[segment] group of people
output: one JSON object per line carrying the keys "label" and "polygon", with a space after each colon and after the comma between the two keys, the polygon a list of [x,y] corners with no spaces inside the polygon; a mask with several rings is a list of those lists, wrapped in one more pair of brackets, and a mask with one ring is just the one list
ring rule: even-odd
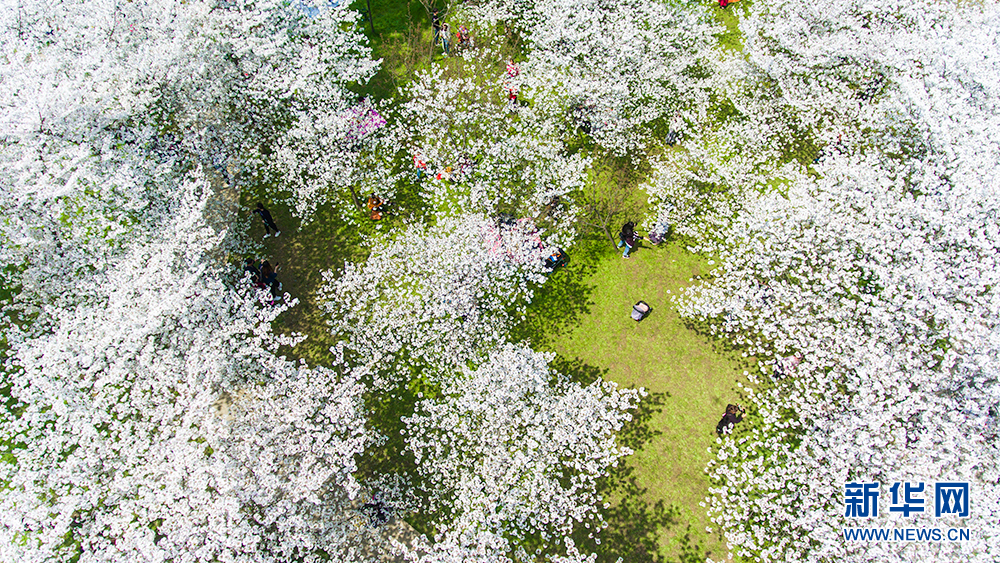
{"label": "group of people", "polygon": [[[451,42],[450,26],[447,22],[443,22],[439,11],[436,9],[431,12],[431,18],[433,34],[433,43],[435,47],[440,42],[444,51],[445,56],[450,56]],[[455,35],[457,45],[460,50],[473,48],[473,42],[471,32],[465,25],[460,25]]]}
{"label": "group of people", "polygon": [[[618,239],[617,248],[624,248],[622,257],[626,259],[630,258],[630,252],[636,245],[638,241],[644,238],[635,231],[635,223],[630,221],[624,224],[618,234]],[[661,219],[648,234],[648,240],[654,244],[659,244],[667,239],[672,226],[668,221]]]}
{"label": "group of people", "polygon": [[[277,278],[279,263],[272,264],[267,260],[259,260],[252,258],[246,258],[244,265],[244,271],[249,275],[251,283],[256,288],[270,290],[270,304],[274,304],[281,296],[282,285]],[[271,230],[275,231],[275,238],[281,233],[268,209],[264,207],[263,203],[258,202],[252,213],[258,215],[264,224],[266,234],[264,238],[271,237]]]}
{"label": "group of people", "polygon": [[244,265],[244,271],[249,274],[251,283],[256,288],[269,290],[271,295],[270,304],[274,304],[281,294],[282,284],[278,281],[277,276],[279,265],[277,262],[272,266],[268,260],[259,260],[252,258],[246,258]]}
{"label": "group of people", "polygon": [[[728,404],[725,413],[716,428],[716,433],[720,435],[731,433],[737,423],[742,421],[746,410],[739,404]],[[642,237],[635,230],[635,223],[630,221],[623,225],[619,233],[618,249],[624,247],[623,258],[628,259],[630,252]],[[661,222],[657,226],[656,238],[650,233],[651,242],[658,243],[662,241],[669,229],[669,225]],[[633,311],[634,320],[640,320],[648,310],[648,304],[644,310]],[[801,356],[795,355],[793,368],[801,360]],[[641,300],[636,306],[645,305]],[[663,233],[659,232],[662,224]]]}
{"label": "group of people", "polygon": [[446,166],[435,174],[428,172],[428,164],[420,152],[413,149],[413,164],[417,174],[417,179],[420,180],[425,176],[432,175],[435,179],[448,181],[459,181],[465,176],[471,173],[478,163],[478,160],[466,153],[462,153],[457,160],[457,169],[452,166]]}
{"label": "group of people", "polygon": [[[277,262],[272,266],[268,260],[257,260],[253,258],[246,258],[243,270],[249,274],[251,284],[260,289],[270,289],[272,305],[280,295],[282,286],[277,278],[279,267]],[[745,410],[741,405],[728,404],[723,417],[717,425],[716,432],[721,435],[731,433],[735,425],[743,420]],[[619,233],[618,249],[624,247],[623,258],[629,258],[629,253],[642,238],[635,230],[635,223],[630,221],[624,224]],[[252,213],[261,217],[266,232],[265,238],[271,236],[271,229],[277,236],[281,234],[272,216],[259,201]],[[381,220],[384,201],[372,192],[367,201],[367,207],[373,220]],[[557,249],[544,261],[550,269],[555,269],[565,261],[565,255],[561,249]],[[378,503],[364,505],[372,512],[371,517],[376,526],[385,521],[383,508]],[[797,355],[789,358],[790,362],[780,364],[782,368],[790,370],[801,361],[801,356]],[[426,173],[426,163],[414,155],[414,162],[419,175]],[[505,224],[509,225],[514,223],[513,217],[501,215],[497,218],[498,226]],[[444,174],[451,175],[451,167],[446,167]],[[662,240],[661,234],[654,243]]]}

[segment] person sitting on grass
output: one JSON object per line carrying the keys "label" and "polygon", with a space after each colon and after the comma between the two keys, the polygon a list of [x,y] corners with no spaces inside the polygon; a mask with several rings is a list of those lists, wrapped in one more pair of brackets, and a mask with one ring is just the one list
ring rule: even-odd
{"label": "person sitting on grass", "polygon": [[718,424],[715,432],[720,435],[725,434],[730,434],[733,430],[735,424],[741,422],[745,413],[745,409],[740,405],[728,404],[724,415]]}
{"label": "person sitting on grass", "polygon": [[370,218],[374,221],[380,220],[383,216],[384,201],[373,192],[369,196],[367,200],[366,206],[370,213]]}
{"label": "person sitting on grass", "polygon": [[436,179],[450,181],[453,179],[453,166],[446,166],[444,170],[436,175]]}
{"label": "person sitting on grass", "polygon": [[456,38],[458,42],[459,47],[463,50],[470,49],[472,46],[472,42],[471,33],[465,25],[460,25],[457,33],[456,34]]}

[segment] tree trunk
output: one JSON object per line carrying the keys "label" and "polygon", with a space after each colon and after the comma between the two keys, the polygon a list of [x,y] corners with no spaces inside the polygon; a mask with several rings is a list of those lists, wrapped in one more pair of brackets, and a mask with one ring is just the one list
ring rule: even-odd
{"label": "tree trunk", "polygon": [[364,211],[364,208],[359,199],[356,193],[355,189],[352,184],[349,188],[354,202],[359,212]]}
{"label": "tree trunk", "polygon": [[605,233],[609,238],[609,239],[613,245],[617,248],[617,244],[614,238],[610,232],[606,224],[603,224],[602,227]]}

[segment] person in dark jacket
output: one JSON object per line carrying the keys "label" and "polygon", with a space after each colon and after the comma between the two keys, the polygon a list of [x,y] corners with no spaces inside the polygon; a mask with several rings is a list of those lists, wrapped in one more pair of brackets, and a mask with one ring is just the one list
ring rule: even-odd
{"label": "person in dark jacket", "polygon": [[716,430],[717,434],[727,434],[731,433],[736,423],[742,422],[745,411],[741,405],[727,404],[726,412],[718,424]]}
{"label": "person in dark jacket", "polygon": [[256,285],[260,283],[261,279],[261,274],[256,262],[253,258],[247,258],[245,261],[244,271],[250,274],[251,283]]}
{"label": "person in dark jacket", "polygon": [[637,240],[642,238],[634,231],[635,224],[632,222],[626,222],[623,226],[619,234],[619,241],[617,245],[618,248],[625,247],[622,257],[626,259],[630,258],[629,253],[635,245]]}
{"label": "person in dark jacket", "polygon": [[433,46],[437,45],[439,41],[441,33],[441,23],[439,13],[437,9],[433,9],[431,16],[433,33]]}
{"label": "person in dark jacket", "polygon": [[372,528],[376,528],[387,523],[390,519],[390,513],[387,506],[379,500],[373,498],[372,501],[363,505],[361,510],[369,519],[369,524]]}
{"label": "person in dark jacket", "polygon": [[274,287],[277,283],[277,271],[278,265],[277,263],[272,267],[268,260],[262,262],[260,269],[260,280],[264,287]]}
{"label": "person in dark jacket", "polygon": [[270,230],[274,229],[276,238],[280,233],[280,231],[276,225],[269,211],[264,207],[262,203],[258,202],[256,207],[253,211],[253,213],[258,214],[261,218],[264,224],[266,232],[265,238],[270,237]]}

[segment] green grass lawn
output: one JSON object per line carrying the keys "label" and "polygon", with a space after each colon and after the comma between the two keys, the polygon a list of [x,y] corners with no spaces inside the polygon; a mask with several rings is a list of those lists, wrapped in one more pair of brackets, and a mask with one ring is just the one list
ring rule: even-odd
{"label": "green grass lawn", "polygon": [[[705,532],[709,522],[701,505],[710,484],[703,468],[712,455],[707,449],[715,445],[715,426],[728,403],[741,400],[736,384],[742,377],[745,360],[689,326],[671,309],[671,293],[688,284],[691,277],[708,272],[707,260],[687,252],[679,242],[651,248],[648,243],[633,252],[632,258],[624,261],[607,240],[583,240],[570,253],[571,265],[554,273],[551,280],[538,293],[517,336],[530,340],[537,349],[557,352],[556,367],[586,382],[600,376],[628,387],[645,387],[649,392],[631,425],[620,435],[622,442],[637,451],[605,481],[606,499],[613,503],[606,516],[610,525],[597,549],[602,561],[697,561],[726,559],[727,550],[719,534]],[[641,299],[652,305],[652,313],[639,324],[630,318],[631,305]]]}

